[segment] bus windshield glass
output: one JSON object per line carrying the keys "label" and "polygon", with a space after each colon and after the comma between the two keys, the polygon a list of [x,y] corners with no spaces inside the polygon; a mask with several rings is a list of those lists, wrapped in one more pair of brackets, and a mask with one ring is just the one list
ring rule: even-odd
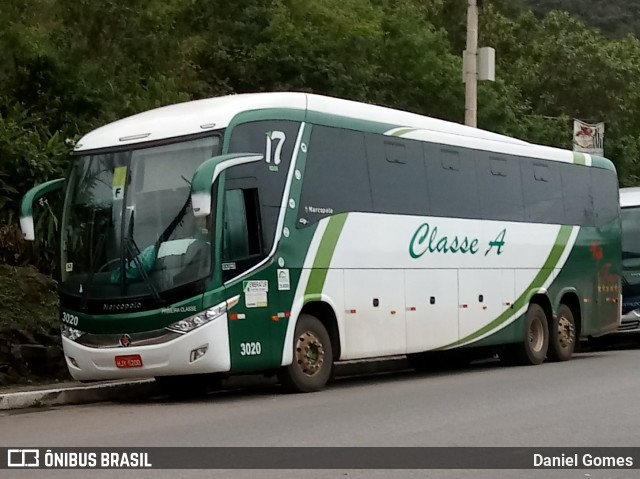
{"label": "bus windshield glass", "polygon": [[211,269],[211,226],[208,218],[194,218],[190,201],[190,184],[192,176],[199,165],[219,152],[220,139],[217,135],[194,140],[126,151],[103,152],[76,157],[71,171],[64,209],[61,260],[62,281],[61,293],[87,299],[112,299],[151,296],[159,303],[163,293],[206,277]]}

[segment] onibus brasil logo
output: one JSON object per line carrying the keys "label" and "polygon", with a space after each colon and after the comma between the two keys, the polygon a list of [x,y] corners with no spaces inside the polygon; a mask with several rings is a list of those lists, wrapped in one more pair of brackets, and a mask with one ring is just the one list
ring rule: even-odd
{"label": "onibus brasil logo", "polygon": [[127,452],[101,451],[92,450],[85,452],[87,449],[73,450],[66,449],[62,450],[54,448],[48,449],[42,454],[40,448],[7,449],[7,468],[45,468],[64,469],[103,468],[130,469],[152,468],[148,452],[133,451]]}

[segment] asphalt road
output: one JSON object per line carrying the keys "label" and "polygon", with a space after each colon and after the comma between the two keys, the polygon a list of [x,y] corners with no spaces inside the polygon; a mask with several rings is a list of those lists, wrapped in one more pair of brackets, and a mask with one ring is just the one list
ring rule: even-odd
{"label": "asphalt road", "polygon": [[[571,362],[545,364],[535,367],[502,367],[498,362],[477,364],[467,368],[435,373],[404,372],[338,380],[321,393],[287,396],[271,385],[240,391],[217,393],[198,400],[174,401],[158,398],[141,401],[0,413],[0,447],[48,447],[237,446],[553,446],[561,447],[640,446],[640,348],[577,354]],[[478,470],[296,470],[282,471],[218,470],[90,471],[91,477],[182,478],[252,478],[256,477],[329,478],[443,477],[448,478],[625,478],[638,477],[638,470],[573,470],[509,470],[498,471]],[[88,471],[0,471],[2,478],[25,477],[62,478],[87,477]]]}

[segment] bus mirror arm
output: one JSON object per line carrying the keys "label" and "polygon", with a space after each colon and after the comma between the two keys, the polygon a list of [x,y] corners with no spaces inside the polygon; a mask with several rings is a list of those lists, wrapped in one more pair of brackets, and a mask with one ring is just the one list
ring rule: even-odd
{"label": "bus mirror arm", "polygon": [[62,189],[64,184],[64,178],[54,179],[36,186],[30,189],[24,196],[21,203],[20,216],[20,226],[26,240],[31,241],[35,241],[35,227],[33,219],[33,206],[34,202],[52,192]]}
{"label": "bus mirror arm", "polygon": [[251,153],[234,153],[214,157],[202,163],[193,176],[191,184],[191,202],[193,209],[193,213],[195,217],[203,217],[207,216],[211,213],[212,193],[212,186],[221,172],[227,168],[251,162],[261,161],[265,158],[263,154]]}

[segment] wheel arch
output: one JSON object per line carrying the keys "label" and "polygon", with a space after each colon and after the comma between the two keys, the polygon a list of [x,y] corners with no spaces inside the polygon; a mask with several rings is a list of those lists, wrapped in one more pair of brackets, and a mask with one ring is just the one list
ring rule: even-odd
{"label": "wheel arch", "polygon": [[299,298],[294,304],[292,308],[291,315],[284,340],[281,366],[288,366],[293,360],[293,338],[298,319],[301,314],[309,314],[317,317],[326,328],[331,340],[333,355],[333,359],[336,360],[340,358],[344,349],[343,338],[341,326],[341,318],[338,312],[339,311],[332,299],[326,295],[322,294],[310,294]]}
{"label": "wheel arch", "polygon": [[547,318],[548,324],[553,318],[553,310],[551,301],[549,298],[547,290],[541,289],[532,292],[529,297],[528,304],[536,304],[540,306],[544,311]]}
{"label": "wheel arch", "polygon": [[[505,346],[499,353],[502,361],[506,364],[535,365],[541,364],[545,360],[547,355],[550,335],[549,324],[552,319],[553,310],[551,301],[547,290],[543,288],[539,288],[530,291],[527,295],[527,301],[524,305],[527,309],[521,318],[523,319],[521,331],[522,336],[517,342]],[[541,309],[544,316],[545,324],[535,323],[542,320],[538,316]],[[531,308],[534,304],[538,308]],[[532,326],[537,324],[537,328]]]}
{"label": "wheel arch", "polygon": [[338,324],[337,316],[335,312],[334,307],[327,302],[322,300],[316,300],[305,303],[301,310],[300,314],[308,314],[317,318],[325,327],[330,337],[334,361],[339,359],[341,355],[341,347],[340,332]]}

